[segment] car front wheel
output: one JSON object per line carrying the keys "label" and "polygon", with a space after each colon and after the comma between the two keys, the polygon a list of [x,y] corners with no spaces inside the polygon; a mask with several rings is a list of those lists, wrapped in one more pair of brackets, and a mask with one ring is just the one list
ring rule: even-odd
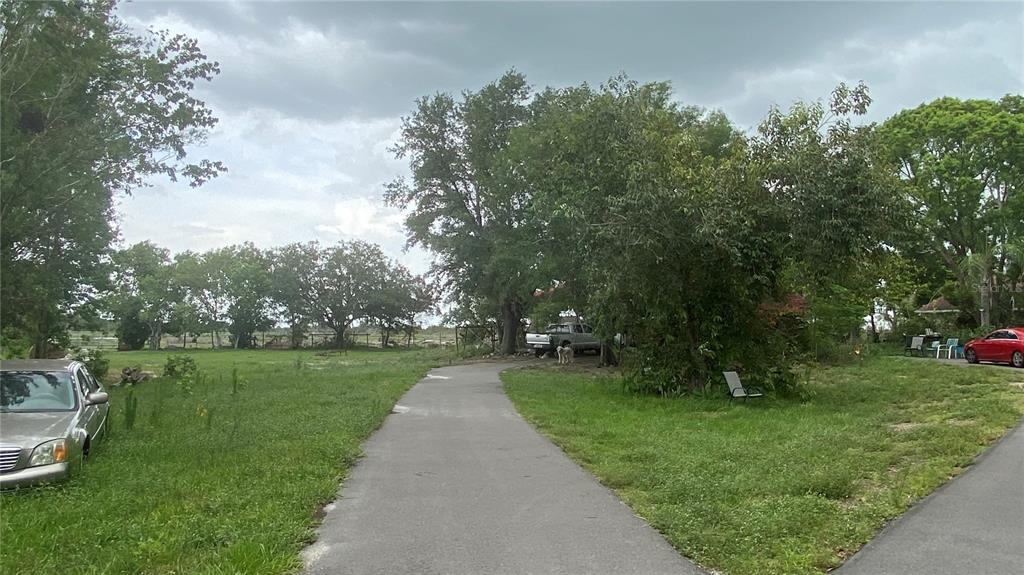
{"label": "car front wheel", "polygon": [[1012,356],[1012,363],[1014,367],[1020,368],[1024,368],[1024,352],[1019,351],[1015,351]]}
{"label": "car front wheel", "polygon": [[967,349],[965,352],[965,358],[968,363],[978,363],[977,355],[974,349]]}

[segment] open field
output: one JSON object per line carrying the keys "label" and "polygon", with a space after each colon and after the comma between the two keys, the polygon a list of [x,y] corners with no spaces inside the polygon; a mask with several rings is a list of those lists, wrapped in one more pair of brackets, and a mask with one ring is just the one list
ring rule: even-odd
{"label": "open field", "polygon": [[[113,331],[95,331],[73,330],[69,332],[71,347],[83,347],[108,351],[116,351],[118,346],[117,338]],[[429,326],[415,331],[411,344],[415,347],[437,347],[454,346],[456,339],[454,327],[445,326]],[[212,333],[204,333],[197,336],[179,336],[164,334],[161,338],[161,349],[212,349],[216,347],[217,337]],[[380,348],[380,331],[374,327],[356,327],[349,333],[356,347],[373,347]],[[290,341],[288,329],[267,330],[255,333],[256,342],[260,347],[273,346],[275,341],[285,344]],[[311,348],[323,346],[333,340],[333,334],[325,331],[313,331],[306,334],[304,345]],[[219,335],[220,347],[225,348],[230,347],[229,334],[223,330]],[[404,334],[392,334],[392,340],[399,347],[403,347],[406,342]]]}
{"label": "open field", "polygon": [[731,404],[717,393],[711,398],[638,397],[625,393],[617,376],[593,374],[572,370],[533,369],[505,372],[506,389],[520,413],[606,484],[682,552],[708,568],[729,575],[818,573],[835,566],[869,540],[884,524],[963,469],[983,449],[1017,423],[1024,412],[1024,371],[993,367],[968,368],[894,357],[877,357],[849,366],[813,369],[804,399],[780,400],[770,399]]}
{"label": "open field", "polygon": [[[126,430],[126,388],[111,389],[111,436],[98,444],[80,476],[63,485],[0,495],[0,572],[34,574],[103,573],[285,573],[300,567],[299,550],[312,536],[319,506],[334,498],[339,482],[359,455],[361,442],[379,425],[397,399],[433,365],[440,363],[440,351],[355,351],[326,354],[286,351],[202,351],[192,354],[208,379],[187,390],[167,378],[141,383],[132,392],[137,401],[135,428]],[[111,372],[129,364],[159,371],[169,353],[131,352],[111,354]]]}

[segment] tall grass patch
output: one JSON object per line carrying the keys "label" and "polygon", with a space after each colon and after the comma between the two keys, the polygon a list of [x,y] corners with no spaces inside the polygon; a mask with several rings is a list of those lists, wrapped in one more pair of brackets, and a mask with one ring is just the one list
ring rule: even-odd
{"label": "tall grass patch", "polygon": [[[387,351],[302,355],[303,369],[295,369],[299,352],[283,351],[192,351],[197,370],[179,378],[161,377],[125,388],[111,388],[110,435],[96,446],[81,475],[63,484],[0,495],[0,573],[285,573],[300,569],[299,550],[313,538],[318,507],[334,498],[345,472],[360,455],[360,443],[380,424],[396,400],[436,362],[436,353]],[[111,354],[112,366],[137,365],[160,374],[168,353],[131,352]]]}

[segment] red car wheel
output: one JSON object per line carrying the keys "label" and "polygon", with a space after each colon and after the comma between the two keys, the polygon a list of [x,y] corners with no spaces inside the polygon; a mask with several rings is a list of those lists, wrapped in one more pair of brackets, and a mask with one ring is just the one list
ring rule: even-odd
{"label": "red car wheel", "polygon": [[978,363],[977,354],[973,348],[968,348],[965,352],[965,358],[968,363]]}

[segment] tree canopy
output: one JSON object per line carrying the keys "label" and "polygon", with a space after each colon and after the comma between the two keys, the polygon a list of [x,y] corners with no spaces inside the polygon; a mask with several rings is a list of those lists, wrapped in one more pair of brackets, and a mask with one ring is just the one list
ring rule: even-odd
{"label": "tree canopy", "polygon": [[193,39],[161,33],[136,37],[113,13],[113,1],[73,2],[18,2],[7,0],[0,3],[0,78],[2,156],[0,160],[0,186],[4,194],[0,215],[0,265],[4,274],[2,322],[6,336],[30,338],[36,355],[45,355],[49,340],[62,334],[73,309],[91,298],[94,287],[104,282],[103,255],[116,235],[111,224],[113,196],[144,186],[147,177],[160,174],[173,180],[182,177],[197,186],[225,169],[220,163],[206,160],[188,163],[186,146],[201,142],[216,120],[203,102],[190,95],[196,82],[209,80],[219,72],[217,64],[206,59]]}
{"label": "tree canopy", "polygon": [[503,325],[502,349],[506,354],[515,352],[520,321],[528,311],[529,296],[536,282],[529,269],[537,239],[528,219],[530,195],[504,156],[511,132],[528,120],[531,92],[523,75],[512,71],[476,92],[464,92],[460,101],[445,93],[419,99],[414,113],[403,121],[401,137],[394,150],[397,157],[409,159],[412,179],[399,178],[387,186],[385,197],[391,204],[410,210],[405,222],[410,244],[420,244],[438,254],[434,272],[451,299],[467,306],[476,301]]}
{"label": "tree canopy", "polygon": [[788,360],[826,343],[852,338],[864,329],[866,316],[877,335],[876,315],[893,328],[951,277],[960,282],[956,299],[970,305],[972,285],[984,284],[982,309],[1001,310],[1000,322],[1014,319],[1006,295],[1021,291],[1021,155],[1020,96],[1008,96],[997,102],[944,99],[898,114],[880,126],[860,121],[872,102],[866,86],[840,84],[826,101],[798,102],[787,110],[772,108],[754,132],[744,135],[723,113],[679,104],[668,83],[637,83],[620,74],[597,88],[585,85],[531,92],[523,76],[515,71],[459,99],[443,93],[419,100],[413,115],[405,120],[396,155],[409,160],[413,181],[398,180],[387,187],[388,200],[410,211],[406,223],[410,243],[421,244],[438,254],[434,274],[442,280],[459,317],[489,317],[504,328],[502,352],[513,352],[516,330],[535,302],[526,293],[544,294],[540,316],[570,309],[583,314],[606,337],[626,332],[639,349],[634,371],[638,385],[665,393],[702,386],[715,371],[741,366],[766,385],[789,386]]}

